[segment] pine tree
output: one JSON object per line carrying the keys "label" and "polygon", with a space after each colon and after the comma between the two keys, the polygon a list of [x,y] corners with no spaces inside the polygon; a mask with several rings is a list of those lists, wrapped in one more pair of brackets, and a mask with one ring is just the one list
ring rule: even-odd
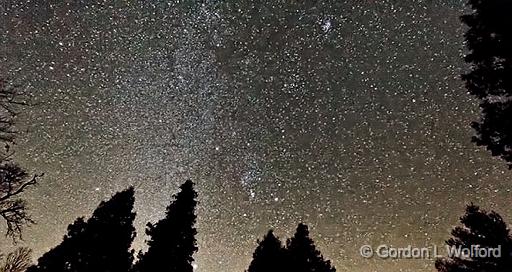
{"label": "pine tree", "polygon": [[495,212],[487,212],[479,209],[479,207],[472,204],[467,206],[465,215],[460,220],[463,226],[457,226],[452,231],[453,237],[445,242],[450,247],[471,249],[471,246],[477,246],[481,248],[497,248],[501,247],[501,256],[496,257],[492,256],[488,257],[470,258],[463,256],[451,256],[437,260],[435,265],[438,271],[443,272],[500,272],[511,271],[512,267],[512,240],[506,224],[500,215]]}
{"label": "pine tree", "polygon": [[193,255],[197,250],[196,241],[195,236],[197,232],[194,226],[196,219],[195,211],[197,194],[192,181],[188,180],[180,186],[181,191],[174,196],[174,201],[167,207],[166,216],[161,220],[155,224],[148,223],[146,234],[151,237],[147,242],[148,246],[147,252],[143,254],[139,254],[139,260],[134,266],[133,270],[136,272],[155,272],[159,271],[166,272],[192,272],[193,268],[192,264],[194,260]]}
{"label": "pine tree", "polygon": [[62,243],[53,249],[46,253],[38,260],[38,264],[29,268],[26,272],[62,272],[66,271],[81,272],[125,272],[129,270],[133,261],[133,252],[130,248],[135,234],[135,229],[132,224],[136,214],[132,212],[134,201],[134,192],[133,187],[114,195],[109,201],[101,202],[97,209],[93,213],[92,217],[86,221],[82,218],[78,218],[75,222],[68,227],[68,232],[65,236]]}
{"label": "pine tree", "polygon": [[477,145],[484,146],[495,156],[499,156],[509,163],[509,167],[512,168],[512,52],[512,30],[510,22],[510,14],[512,14],[512,0],[468,0],[473,13],[465,15],[460,18],[469,28],[465,35],[466,45],[470,52],[464,60],[471,65],[471,71],[462,77],[470,94],[479,99],[482,113],[480,121],[472,123],[472,127],[476,130],[476,135],[472,139]]}
{"label": "pine tree", "polygon": [[269,230],[268,232],[261,241],[258,241],[258,246],[253,254],[253,259],[251,263],[247,272],[281,272],[286,271],[287,263],[287,256],[286,251],[281,242],[278,238],[274,235],[272,230]]}
{"label": "pine tree", "polygon": [[295,235],[287,241],[287,249],[290,260],[291,269],[288,271],[301,272],[335,272],[336,270],[331,264],[329,260],[324,260],[324,258],[316,248],[313,241],[309,236],[309,231],[307,225],[301,223],[298,226]]}

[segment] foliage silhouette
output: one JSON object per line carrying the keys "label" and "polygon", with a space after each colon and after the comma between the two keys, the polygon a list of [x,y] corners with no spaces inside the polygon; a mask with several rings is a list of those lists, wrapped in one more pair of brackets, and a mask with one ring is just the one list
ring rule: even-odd
{"label": "foliage silhouette", "polygon": [[0,143],[6,144],[0,152],[0,218],[4,221],[6,228],[6,236],[11,237],[14,242],[22,238],[22,230],[24,226],[33,222],[28,213],[27,214],[26,202],[21,196],[28,188],[36,185],[38,178],[42,175],[37,175],[30,177],[27,172],[16,163],[11,160],[13,154],[11,147],[16,137],[17,131],[14,129],[15,119],[18,107],[28,105],[28,97],[19,91],[18,87],[11,84],[6,80],[0,78]]}
{"label": "foliage silhouette", "polygon": [[269,231],[262,241],[261,240],[253,255],[253,259],[247,272],[269,272],[276,271],[311,272],[335,272],[336,270],[331,264],[329,260],[325,260],[314,244],[313,240],[309,236],[309,231],[307,225],[301,223],[298,226],[295,234],[292,238],[288,239],[286,248],[284,248],[278,238],[274,236],[272,230]]}
{"label": "foliage silhouette", "polygon": [[512,240],[506,224],[500,215],[495,212],[487,212],[479,209],[479,207],[472,204],[467,206],[465,215],[460,218],[462,225],[455,227],[451,233],[454,236],[445,242],[450,247],[471,249],[471,246],[478,246],[481,248],[497,248],[501,247],[501,256],[497,257],[492,256],[488,257],[474,257],[468,258],[460,256],[451,256],[437,259],[435,265],[439,272],[503,272],[512,270]]}
{"label": "foliage silhouette", "polygon": [[65,271],[82,272],[125,272],[129,270],[133,261],[133,252],[130,248],[132,241],[135,236],[135,230],[133,226],[133,221],[136,214],[132,212],[134,201],[134,192],[133,187],[114,195],[109,201],[101,202],[97,209],[93,213],[92,217],[86,221],[82,218],[76,219],[74,223],[68,226],[68,232],[65,236],[62,243],[45,254],[38,260],[38,264],[29,268],[26,272],[61,272]]}
{"label": "foliage silhouette", "polygon": [[148,246],[147,252],[139,254],[139,259],[133,268],[133,272],[152,272],[156,271],[175,272],[192,272],[193,268],[192,264],[194,260],[193,255],[197,250],[196,241],[195,236],[197,232],[194,226],[196,219],[195,211],[197,194],[192,181],[188,180],[180,186],[181,191],[174,196],[174,200],[167,208],[166,217],[155,224],[148,223],[146,231],[146,234],[151,237],[147,242]]}
{"label": "foliage silhouette", "polygon": [[325,260],[321,254],[316,248],[313,241],[309,236],[309,231],[307,225],[301,223],[298,226],[295,235],[287,241],[287,250],[289,255],[291,267],[292,267],[291,271],[302,272],[336,272],[335,268],[331,266],[330,260]]}
{"label": "foliage silhouette", "polygon": [[287,252],[280,240],[274,235],[272,230],[269,230],[262,240],[257,242],[259,243],[253,255],[253,259],[251,263],[247,272],[279,272],[286,271],[288,263]]}
{"label": "foliage silhouette", "polygon": [[473,138],[473,142],[480,146],[485,146],[493,156],[499,156],[507,162],[512,169],[512,50],[512,29],[509,22],[512,11],[512,1],[506,0],[471,0],[467,3],[474,12],[462,16],[461,19],[469,28],[465,35],[466,45],[470,52],[465,58],[466,62],[471,65],[471,71],[461,76],[469,92],[480,100],[481,118],[478,122],[473,122],[472,126],[477,133]]}

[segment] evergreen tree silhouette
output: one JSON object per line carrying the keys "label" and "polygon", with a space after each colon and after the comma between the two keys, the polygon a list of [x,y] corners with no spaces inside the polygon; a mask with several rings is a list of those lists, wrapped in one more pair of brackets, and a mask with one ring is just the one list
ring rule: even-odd
{"label": "evergreen tree silhouette", "polygon": [[474,96],[480,100],[481,118],[478,122],[473,122],[472,126],[475,130],[477,135],[473,137],[473,142],[480,146],[485,146],[495,156],[499,156],[507,162],[512,169],[512,49],[512,29],[510,22],[510,14],[512,14],[512,0],[469,0],[468,4],[472,10],[471,14],[464,15],[460,18],[469,28],[465,35],[466,45],[470,52],[464,60],[471,65],[471,71],[462,77],[470,94]]}
{"label": "evergreen tree silhouette", "polygon": [[167,207],[166,216],[161,220],[155,224],[148,223],[146,233],[151,238],[147,241],[148,247],[147,253],[139,254],[139,260],[134,266],[133,270],[137,272],[154,272],[158,271],[167,272],[193,272],[192,262],[194,261],[193,256],[197,249],[195,236],[197,232],[194,226],[196,219],[195,211],[197,194],[192,181],[188,180],[180,186],[181,191],[173,197],[176,199]]}
{"label": "evergreen tree silhouette", "polygon": [[26,272],[59,272],[63,271],[84,272],[127,272],[133,263],[133,250],[130,250],[131,244],[135,235],[135,229],[132,224],[136,214],[132,212],[134,201],[134,192],[133,187],[114,195],[109,201],[101,202],[97,209],[93,213],[92,217],[86,221],[82,218],[76,219],[74,223],[68,226],[68,232],[64,237],[63,242],[59,245],[43,255],[38,261],[37,265],[30,267]]}
{"label": "evergreen tree silhouette", "polygon": [[286,271],[287,267],[287,255],[286,250],[283,246],[280,240],[274,235],[272,230],[269,230],[262,240],[257,242],[259,243],[253,255],[253,259],[251,263],[247,272],[279,272]]}
{"label": "evergreen tree silhouette", "polygon": [[462,256],[453,256],[437,259],[435,265],[438,271],[443,272],[503,272],[512,270],[512,240],[506,224],[500,215],[495,212],[487,212],[479,209],[479,207],[472,204],[467,206],[465,215],[460,220],[463,226],[457,226],[452,231],[453,238],[446,241],[446,244],[451,247],[457,247],[471,249],[471,246],[478,246],[481,248],[497,248],[501,245],[501,256],[497,257],[492,256],[486,257],[469,258]]}
{"label": "evergreen tree silhouette", "polygon": [[325,260],[321,254],[316,248],[313,241],[309,236],[309,231],[307,225],[301,223],[298,226],[295,235],[287,241],[287,250],[289,257],[291,269],[288,271],[301,272],[335,272],[336,270],[331,264],[329,260]]}

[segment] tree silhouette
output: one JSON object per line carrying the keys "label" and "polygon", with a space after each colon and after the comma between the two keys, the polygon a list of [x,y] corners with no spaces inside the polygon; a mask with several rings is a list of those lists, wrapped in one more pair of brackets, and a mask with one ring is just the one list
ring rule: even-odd
{"label": "tree silhouette", "polygon": [[20,106],[26,106],[28,97],[20,92],[19,89],[11,84],[6,80],[0,78],[0,143],[5,144],[4,148],[0,148],[0,218],[4,221],[6,228],[6,235],[15,241],[19,238],[21,239],[22,229],[24,226],[33,222],[27,212],[25,200],[21,197],[25,190],[37,183],[39,175],[29,177],[28,173],[17,164],[11,160],[13,153],[10,146],[14,143],[15,137],[17,132],[14,129],[14,121],[17,114],[17,108]]}
{"label": "tree silhouette", "polygon": [[32,262],[31,258],[32,250],[26,247],[21,247],[10,253],[6,257],[2,264],[0,264],[0,272],[23,272],[30,266]]}
{"label": "tree silhouette", "polygon": [[463,248],[471,249],[471,246],[477,246],[481,248],[496,248],[501,247],[501,257],[481,257],[477,258],[473,257],[469,258],[462,256],[453,256],[437,259],[435,265],[438,271],[443,272],[502,272],[509,271],[512,267],[512,240],[506,224],[500,215],[495,212],[487,212],[479,209],[479,207],[472,204],[467,206],[465,215],[460,220],[463,226],[456,226],[451,233],[454,236],[445,242],[450,247]]}
{"label": "tree silhouette", "polygon": [[146,233],[151,238],[147,241],[148,249],[144,254],[140,253],[138,262],[134,266],[133,270],[136,272],[152,272],[156,271],[175,272],[189,272],[193,271],[193,255],[197,250],[196,241],[195,236],[197,232],[194,226],[196,219],[195,211],[197,194],[192,181],[188,180],[180,186],[181,191],[174,196],[174,201],[167,207],[166,216],[161,220],[155,224],[148,223]]}
{"label": "tree silhouette", "polygon": [[7,229],[6,235],[11,237],[15,240],[22,237],[22,229],[26,224],[33,223],[27,212],[26,203],[20,196],[27,188],[36,184],[37,182],[38,175],[29,178],[28,174],[20,167],[15,163],[5,159],[3,162],[0,162],[0,215],[5,222]]}
{"label": "tree silhouette", "polygon": [[272,230],[269,230],[268,232],[261,241],[258,241],[258,245],[253,255],[253,259],[251,263],[247,272],[279,272],[286,271],[288,263],[287,260],[287,253],[280,240],[274,235]]}
{"label": "tree silhouette", "polygon": [[309,231],[307,225],[301,223],[298,226],[295,235],[287,241],[287,249],[290,260],[291,269],[288,271],[301,272],[335,272],[336,270],[331,264],[329,260],[325,260],[321,254],[316,248],[313,241],[309,236]]}
{"label": "tree silhouette", "polygon": [[512,50],[512,29],[509,22],[512,11],[512,1],[506,0],[470,0],[468,4],[474,12],[465,15],[460,18],[469,28],[465,35],[466,45],[470,52],[464,60],[471,65],[471,71],[462,77],[470,94],[474,96],[480,100],[481,118],[478,122],[473,122],[472,126],[477,133],[472,139],[477,145],[486,147],[495,156],[499,156],[507,162],[512,169]]}
{"label": "tree silhouette", "polygon": [[93,213],[92,217],[86,221],[82,218],[78,218],[75,222],[68,227],[68,233],[64,238],[62,243],[39,258],[38,264],[29,268],[26,272],[59,272],[63,271],[84,272],[125,272],[129,270],[133,261],[133,252],[130,248],[132,241],[135,236],[135,230],[133,226],[133,221],[136,214],[132,212],[134,201],[134,192],[133,187],[114,195],[109,201],[101,202],[97,209]]}

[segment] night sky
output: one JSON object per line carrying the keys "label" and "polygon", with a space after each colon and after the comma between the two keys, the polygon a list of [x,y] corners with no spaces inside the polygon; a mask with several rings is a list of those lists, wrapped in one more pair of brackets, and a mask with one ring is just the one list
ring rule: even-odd
{"label": "night sky", "polygon": [[[470,122],[478,118],[478,104],[467,94],[459,77],[468,67],[463,63],[465,30],[458,17],[466,12],[463,0],[408,0],[280,1],[174,1],[0,0],[0,74],[23,86],[33,97],[34,106],[24,110],[18,119],[20,134],[15,147],[17,161],[33,173],[46,173],[38,186],[26,193],[30,211],[37,224],[25,230],[23,245],[34,249],[36,258],[60,242],[68,226],[76,217],[90,215],[100,201],[131,185],[136,187],[137,237],[133,248],[143,249],[145,223],[158,221],[179,185],[189,177],[196,182],[199,195],[197,272],[240,272],[247,268],[257,240],[271,227],[284,240],[292,235],[299,221],[308,224],[319,249],[342,272],[434,271],[433,260],[397,260],[363,259],[358,253],[362,244],[406,246],[442,245],[469,202],[498,211],[510,223],[512,173],[505,164],[471,142]],[[12,249],[12,245],[3,239],[0,250]]]}

